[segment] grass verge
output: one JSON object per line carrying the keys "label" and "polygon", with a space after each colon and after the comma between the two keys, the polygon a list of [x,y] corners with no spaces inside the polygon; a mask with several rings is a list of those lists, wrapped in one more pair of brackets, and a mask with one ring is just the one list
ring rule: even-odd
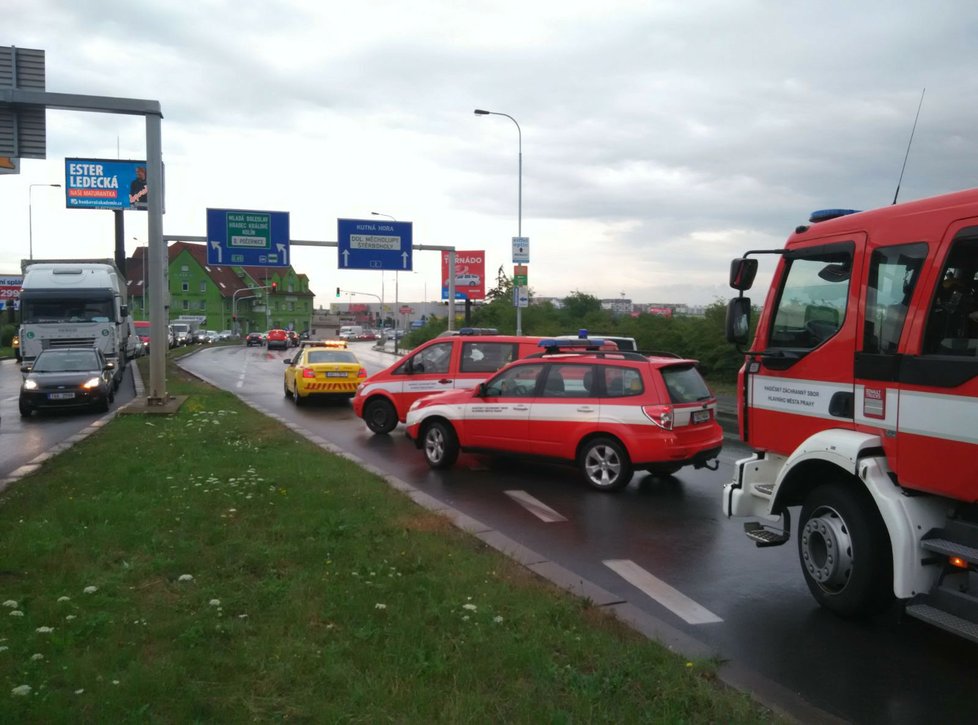
{"label": "grass verge", "polygon": [[123,415],[0,495],[0,708],[4,722],[225,722],[286,720],[316,722],[764,722],[772,714],[716,681],[714,662],[686,662],[581,601],[551,586],[346,460],[330,455],[221,391],[186,378],[171,366],[167,389],[190,398],[173,417]]}

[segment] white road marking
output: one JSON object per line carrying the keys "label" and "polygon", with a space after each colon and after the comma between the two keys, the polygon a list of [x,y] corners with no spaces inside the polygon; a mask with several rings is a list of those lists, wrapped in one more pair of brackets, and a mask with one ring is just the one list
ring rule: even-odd
{"label": "white road marking", "polygon": [[503,492],[522,506],[528,511],[543,521],[549,523],[567,521],[565,517],[524,491],[518,490],[508,490]]}
{"label": "white road marking", "polygon": [[722,619],[672,587],[640,567],[631,560],[604,560],[603,563],[631,584],[690,624],[702,624],[722,622]]}

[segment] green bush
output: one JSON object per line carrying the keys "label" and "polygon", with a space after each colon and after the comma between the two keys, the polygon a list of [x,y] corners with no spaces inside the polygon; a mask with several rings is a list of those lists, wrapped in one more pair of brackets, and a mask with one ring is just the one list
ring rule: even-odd
{"label": "green bush", "polygon": [[17,327],[12,324],[4,324],[0,329],[0,347],[10,347],[12,344],[12,339],[17,331]]}

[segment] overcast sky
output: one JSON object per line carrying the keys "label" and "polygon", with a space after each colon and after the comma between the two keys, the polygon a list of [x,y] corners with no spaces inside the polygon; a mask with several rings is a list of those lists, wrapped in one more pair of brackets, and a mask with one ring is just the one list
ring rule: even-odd
{"label": "overcast sky", "polygon": [[[337,218],[370,218],[373,210],[413,224],[415,242],[484,251],[490,281],[501,265],[512,275],[511,240],[518,227],[518,132],[510,118],[473,115],[475,107],[510,114],[522,131],[522,231],[530,240],[529,283],[536,295],[563,296],[572,291],[644,302],[708,303],[732,294],[726,283],[730,259],[747,249],[776,247],[814,208],[875,208],[892,202],[922,90],[927,89],[900,193],[901,201],[978,186],[978,74],[975,67],[978,3],[931,0],[795,3],[778,1],[444,0],[329,2],[294,0],[2,0],[0,44],[46,50],[47,91],[159,100],[166,185],[164,235],[205,235],[207,207],[289,211],[292,239],[337,240]],[[20,175],[0,177],[0,274],[17,272],[29,246],[30,209],[34,257],[112,257],[114,228],[110,211],[66,210],[63,190],[28,185],[64,182],[64,157],[142,159],[146,156],[143,118],[49,110],[47,117],[47,160],[24,160]],[[335,286],[393,299],[395,275],[338,270],[336,249],[294,247],[293,267],[309,276],[320,306],[335,301]],[[415,251],[413,273],[398,274],[399,300],[435,299],[441,286],[439,253]],[[146,213],[125,212],[128,255],[147,238]]]}

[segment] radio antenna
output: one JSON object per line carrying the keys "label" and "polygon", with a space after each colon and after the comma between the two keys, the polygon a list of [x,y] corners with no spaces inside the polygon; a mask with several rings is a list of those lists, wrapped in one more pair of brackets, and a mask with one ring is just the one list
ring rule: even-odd
{"label": "radio antenna", "polygon": [[926,88],[922,90],[921,98],[918,107],[906,152],[905,157],[899,178],[896,190],[892,204],[896,204],[900,189],[909,153],[920,112]]}

